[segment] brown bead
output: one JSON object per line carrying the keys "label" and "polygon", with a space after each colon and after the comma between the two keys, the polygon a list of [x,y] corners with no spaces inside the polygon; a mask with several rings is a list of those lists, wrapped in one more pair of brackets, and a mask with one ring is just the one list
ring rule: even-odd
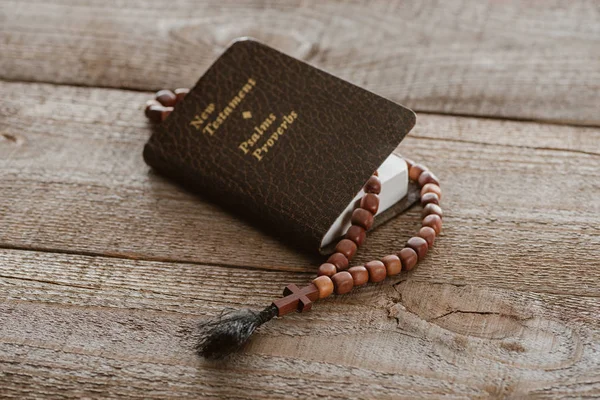
{"label": "brown bead", "polygon": [[352,214],[351,223],[354,225],[358,225],[362,227],[366,230],[370,229],[372,227],[374,218],[372,213],[366,210],[361,208],[356,208]]}
{"label": "brown bead", "polygon": [[378,178],[379,174],[377,170],[375,171],[374,171],[372,175],[375,176],[377,176]]}
{"label": "brown bead", "polygon": [[438,205],[433,203],[430,203],[425,205],[422,211],[422,216],[423,218],[427,216],[427,215],[434,214],[438,215],[443,218],[443,212],[442,208]]}
{"label": "brown bead", "polygon": [[426,167],[420,164],[413,164],[409,171],[409,179],[416,182],[424,171],[426,171]]}
{"label": "brown bead", "polygon": [[173,107],[163,107],[163,109],[161,113],[161,122],[167,119],[167,118],[171,113],[173,111]]}
{"label": "brown bead", "polygon": [[338,252],[333,254],[328,258],[327,263],[330,263],[334,265],[337,269],[338,270],[344,270],[348,268],[349,261],[348,260],[343,254]]}
{"label": "brown bead", "polygon": [[420,261],[426,256],[428,249],[428,245],[426,240],[421,237],[416,236],[411,238],[407,241],[407,247],[412,248],[417,254],[419,262]]}
{"label": "brown bead", "polygon": [[366,183],[365,182],[364,189],[365,193],[367,193],[380,194],[381,190],[381,182],[377,176],[371,176]]}
{"label": "brown bead", "polygon": [[151,106],[155,105],[156,106],[161,106],[161,105],[158,101],[154,99],[151,99],[146,101],[146,109],[147,109]]}
{"label": "brown bead", "polygon": [[412,270],[416,265],[418,261],[418,257],[416,252],[412,248],[406,247],[401,250],[398,254],[402,264],[402,268],[407,271]]}
{"label": "brown bead", "polygon": [[337,271],[337,269],[335,265],[331,263],[324,263],[319,266],[317,273],[318,276],[328,276],[330,277],[334,275]]}
{"label": "brown bead", "polygon": [[173,107],[164,107],[161,105],[150,105],[146,110],[146,115],[150,121],[156,123],[164,121],[169,115],[173,111]]}
{"label": "brown bead", "polygon": [[178,103],[182,101],[185,96],[189,93],[189,89],[185,88],[179,88],[174,90],[174,93],[176,97],[176,102]]}
{"label": "brown bead", "polygon": [[348,239],[342,239],[337,245],[335,249],[335,251],[343,254],[349,260],[351,260],[356,253],[357,249],[357,246],[352,240]]}
{"label": "brown bead", "polygon": [[161,111],[153,108],[154,107],[151,107],[146,110],[145,114],[148,119],[153,123],[157,123],[161,122]]}
{"label": "brown bead", "polygon": [[352,225],[348,230],[345,236],[348,239],[352,240],[357,246],[361,246],[364,242],[366,238],[366,232],[364,228],[358,225]]}
{"label": "brown bead", "polygon": [[329,276],[322,275],[314,279],[312,282],[318,289],[319,293],[319,300],[327,297],[333,293],[334,287],[333,282]]}
{"label": "brown bead", "polygon": [[428,226],[434,229],[436,233],[436,235],[439,235],[441,231],[442,227],[442,220],[440,216],[435,214],[430,214],[425,217],[422,222],[422,226]]}
{"label": "brown bead", "polygon": [[386,268],[382,261],[374,260],[365,264],[365,268],[368,270],[369,276],[369,282],[380,282],[386,279],[387,273]]}
{"label": "brown bead", "polygon": [[164,107],[164,109],[162,113],[161,114],[161,121],[167,120],[166,119],[173,111],[174,110],[173,107]]}
{"label": "brown bead", "polygon": [[387,275],[390,276],[396,275],[401,272],[401,268],[402,268],[401,262],[398,256],[394,255],[390,255],[383,257],[382,260],[381,260],[385,266]]}
{"label": "brown bead", "polygon": [[331,279],[333,282],[336,294],[344,294],[350,292],[354,285],[352,275],[347,271],[341,271],[332,276]]}
{"label": "brown bead", "polygon": [[429,183],[433,183],[439,186],[439,181],[435,175],[429,171],[425,171],[419,176],[418,181],[419,186],[422,187],[427,184]]}
{"label": "brown bead", "polygon": [[[153,99],[152,100],[148,100],[146,103],[145,112],[145,116],[150,119],[154,118],[153,117],[153,114],[150,107],[155,106],[162,107],[162,105],[157,101]],[[157,120],[152,122],[160,122],[160,119]],[[161,116],[159,115],[161,114],[157,113],[157,117]]]}
{"label": "brown bead", "polygon": [[168,107],[172,107],[176,104],[177,100],[176,96],[172,91],[168,90],[161,90],[157,92],[155,97],[157,101],[161,103],[163,106]]}
{"label": "brown bead", "polygon": [[380,201],[378,195],[371,193],[366,193],[362,198],[360,203],[360,207],[370,212],[374,215],[377,213],[379,206]]}
{"label": "brown bead", "polygon": [[434,229],[430,227],[426,226],[423,226],[419,231],[418,236],[426,240],[427,243],[429,248],[430,248],[434,245],[436,234]]}
{"label": "brown bead", "polygon": [[363,266],[355,266],[348,269],[348,272],[352,275],[353,279],[354,286],[358,286],[363,285],[367,283],[369,279],[369,274],[367,269]]}
{"label": "brown bead", "polygon": [[411,167],[416,163],[412,160],[407,158],[404,158],[405,163],[406,161],[407,166],[407,170],[410,172]]}
{"label": "brown bead", "polygon": [[426,183],[422,188],[420,194],[422,196],[427,193],[433,193],[437,194],[439,199],[441,200],[442,196],[442,192],[440,187],[437,185],[433,183]]}
{"label": "brown bead", "polygon": [[439,197],[434,193],[429,192],[423,195],[420,200],[421,205],[424,206],[431,203],[435,204],[439,204]]}

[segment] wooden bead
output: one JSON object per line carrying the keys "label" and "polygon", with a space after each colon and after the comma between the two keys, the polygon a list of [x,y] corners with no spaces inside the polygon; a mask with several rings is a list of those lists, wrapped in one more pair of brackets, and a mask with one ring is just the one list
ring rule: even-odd
{"label": "wooden bead", "polygon": [[385,266],[381,261],[376,260],[365,263],[365,267],[368,271],[369,275],[369,282],[380,282],[386,279],[387,273]]}
{"label": "wooden bead", "polygon": [[378,178],[379,175],[377,170],[372,173],[373,176],[377,176]]}
{"label": "wooden bead", "polygon": [[342,239],[337,245],[335,249],[336,252],[341,253],[349,260],[351,260],[356,253],[357,249],[357,246],[352,240],[348,239]]}
{"label": "wooden bead", "polygon": [[363,266],[356,266],[349,268],[348,271],[352,276],[353,278],[353,282],[354,286],[359,286],[363,285],[367,283],[369,279],[369,274],[367,269]]}
{"label": "wooden bead", "polygon": [[427,193],[433,193],[437,194],[439,199],[441,200],[442,196],[442,192],[440,187],[437,185],[433,183],[426,183],[422,188],[420,194],[422,196]]}
{"label": "wooden bead", "polygon": [[352,214],[351,223],[354,225],[358,225],[362,227],[366,230],[370,229],[372,227],[374,219],[373,214],[366,210],[361,208],[356,208]]}
{"label": "wooden bead", "polygon": [[361,246],[364,242],[366,238],[366,232],[364,228],[358,225],[352,225],[348,230],[345,236],[345,238],[352,240],[357,246]]}
{"label": "wooden bead", "polygon": [[427,184],[429,183],[433,183],[439,186],[439,181],[435,175],[429,171],[425,171],[419,176],[418,181],[419,186],[422,187]]}
{"label": "wooden bead", "polygon": [[407,169],[410,173],[410,169],[411,169],[414,164],[415,166],[415,162],[407,158],[404,158],[404,162],[405,161],[407,165]]}
{"label": "wooden bead", "polygon": [[332,294],[334,289],[334,285],[332,279],[328,276],[323,275],[314,279],[312,282],[318,289],[319,293],[319,299],[325,298]]}
{"label": "wooden bead", "polygon": [[161,105],[158,101],[154,99],[149,99],[151,100],[146,101],[146,110],[151,106],[155,105],[156,106],[161,106]]}
{"label": "wooden bead", "polygon": [[371,176],[365,184],[363,188],[366,194],[367,193],[380,194],[381,190],[381,182],[377,176]]}
{"label": "wooden bead", "polygon": [[429,248],[430,248],[434,245],[436,234],[434,229],[428,226],[423,226],[419,231],[418,236],[426,240],[427,243]]}
{"label": "wooden bead", "polygon": [[420,261],[426,256],[428,249],[428,244],[426,240],[421,237],[416,236],[409,239],[406,244],[407,247],[412,248],[417,254],[419,262]]}
{"label": "wooden bead", "polygon": [[164,109],[162,113],[161,114],[161,121],[167,120],[166,119],[172,112],[174,110],[173,107],[164,107]]}
{"label": "wooden bead", "polygon": [[160,112],[156,112],[155,116],[152,110],[152,106],[157,107],[162,107],[162,105],[157,101],[153,99],[152,100],[148,100],[146,103],[145,112],[145,116],[151,120],[153,122],[160,122]]}
{"label": "wooden bead", "polygon": [[426,171],[426,167],[420,164],[413,164],[409,171],[409,179],[416,182],[424,171]]}
{"label": "wooden bead", "polygon": [[163,106],[168,107],[172,107],[176,104],[177,100],[176,96],[172,91],[168,90],[161,90],[157,92],[155,97],[157,101],[161,103]]}
{"label": "wooden bead", "polygon": [[424,206],[431,203],[438,205],[439,203],[439,197],[434,193],[426,193],[421,197],[420,202],[422,206]]}
{"label": "wooden bead", "polygon": [[378,195],[371,193],[366,193],[362,198],[360,204],[360,208],[366,209],[366,210],[370,212],[374,215],[377,213],[379,206],[379,201],[380,203],[379,197]]}
{"label": "wooden bead", "polygon": [[147,117],[150,121],[154,123],[157,123],[161,122],[161,110],[159,110],[154,107],[151,107],[147,109],[145,113]]}
{"label": "wooden bead", "polygon": [[337,269],[335,265],[331,263],[324,263],[319,266],[317,273],[318,276],[328,276],[330,277],[334,275],[337,271]]}
{"label": "wooden bead", "polygon": [[439,235],[441,231],[442,227],[442,220],[440,216],[436,214],[430,214],[425,217],[422,222],[422,226],[428,226],[434,229],[436,233],[436,235]]}
{"label": "wooden bead", "polygon": [[398,256],[394,255],[390,255],[383,257],[382,260],[381,260],[385,266],[386,270],[387,276],[391,276],[396,275],[401,272],[401,268],[402,268],[401,262]]}
{"label": "wooden bead", "polygon": [[344,270],[348,268],[349,262],[347,258],[343,254],[338,252],[333,254],[328,258],[327,263],[330,263],[334,265],[339,271]]}
{"label": "wooden bead", "polygon": [[406,247],[401,250],[398,254],[402,264],[402,268],[407,271],[412,270],[416,265],[418,261],[418,257],[416,252],[412,248]]}
{"label": "wooden bead", "polygon": [[331,279],[333,283],[336,294],[344,294],[350,292],[354,286],[353,279],[352,275],[347,271],[341,271],[332,276]]}
{"label": "wooden bead", "polygon": [[146,110],[146,115],[150,121],[156,123],[164,121],[173,110],[173,107],[165,107],[161,105],[150,105]]}
{"label": "wooden bead", "polygon": [[433,203],[430,203],[425,205],[423,209],[421,214],[423,218],[427,216],[427,215],[434,214],[438,215],[443,218],[443,212],[442,208],[438,205]]}
{"label": "wooden bead", "polygon": [[185,88],[177,88],[179,89],[175,89],[174,93],[176,97],[176,102],[178,103],[182,101],[185,96],[189,93],[189,89]]}

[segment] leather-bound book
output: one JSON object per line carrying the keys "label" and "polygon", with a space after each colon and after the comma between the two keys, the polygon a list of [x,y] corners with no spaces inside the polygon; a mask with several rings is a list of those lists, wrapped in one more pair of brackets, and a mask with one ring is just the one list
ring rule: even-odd
{"label": "leather-bound book", "polygon": [[375,227],[409,206],[417,197],[413,190],[408,190],[405,166],[393,160],[392,152],[415,124],[415,114],[406,108],[253,40],[243,39],[235,42],[216,60],[166,120],[157,127],[144,149],[144,159],[154,169],[245,218],[298,247],[326,252],[329,244],[344,232],[352,205],[366,180],[383,164],[387,175],[382,191],[382,203],[387,192],[388,209],[375,218]]}

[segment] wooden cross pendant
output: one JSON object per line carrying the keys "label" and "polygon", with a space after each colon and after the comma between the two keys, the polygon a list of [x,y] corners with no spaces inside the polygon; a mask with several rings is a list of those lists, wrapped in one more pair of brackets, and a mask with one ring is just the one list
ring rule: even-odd
{"label": "wooden cross pendant", "polygon": [[291,284],[286,287],[283,292],[284,297],[273,302],[273,303],[278,309],[278,317],[294,311],[301,312],[309,311],[312,306],[312,302],[317,300],[319,297],[319,292],[317,287],[313,283],[300,289],[297,285]]}

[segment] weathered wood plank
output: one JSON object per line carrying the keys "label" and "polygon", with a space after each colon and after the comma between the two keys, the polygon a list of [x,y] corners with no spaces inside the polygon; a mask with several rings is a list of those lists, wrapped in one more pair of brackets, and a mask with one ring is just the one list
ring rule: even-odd
{"label": "weathered wood plank", "polygon": [[[304,283],[312,277],[319,259],[298,252],[148,171],[139,154],[150,131],[140,111],[148,93],[0,82],[4,101],[0,107],[0,397],[222,398],[548,397],[600,397],[600,178],[599,129],[421,114],[416,129],[398,150],[433,167],[444,181],[445,232],[425,262],[414,272],[317,304],[312,313],[276,320],[261,329],[244,352],[227,364],[208,363],[192,352],[196,323],[226,307],[263,307],[288,283]],[[272,2],[188,1],[160,2],[156,1],[0,1],[0,79],[148,89],[191,85],[232,38],[246,33],[388,97],[424,111],[599,125],[600,79],[598,4],[592,1],[531,3],[463,2]],[[418,208],[374,231],[357,262],[398,249],[418,225]]]}
{"label": "weathered wood plank", "polygon": [[[149,133],[140,110],[145,94],[112,90],[4,83],[2,87],[14,94],[2,110],[0,153],[0,246],[4,247],[207,264],[223,264],[293,271],[313,271],[321,259],[298,252],[209,203],[148,172],[139,152]],[[445,275],[457,283],[482,284],[493,281],[498,287],[554,293],[597,295],[600,252],[600,203],[598,195],[599,158],[595,147],[600,137],[598,129],[423,115],[415,131],[399,149],[437,170],[444,184],[445,232],[418,275],[435,281]],[[418,226],[418,208],[373,231],[357,262],[380,256],[401,247]],[[559,138],[568,136],[572,139],[561,143]]]}
{"label": "weathered wood plank", "polygon": [[600,58],[597,53],[600,46],[600,8],[597,1],[498,2],[493,0],[466,3],[459,0],[441,2],[361,1],[350,3],[294,0],[285,2],[263,1],[200,1],[174,0],[166,7],[164,1],[117,1],[95,0],[68,1],[2,0],[0,16],[0,79],[52,82],[91,86],[107,86],[147,90],[191,85],[233,38],[245,35],[252,36],[384,96],[421,111],[555,121],[576,124],[600,124]]}
{"label": "weathered wood plank", "polygon": [[396,398],[400,396],[448,396],[452,397],[511,396],[571,397],[600,395],[599,323],[600,297],[525,293],[483,285],[456,285],[441,276],[437,284],[412,273],[318,303],[310,314],[289,316],[263,326],[243,353],[224,365],[199,360],[192,351],[196,323],[224,307],[262,306],[278,293],[285,282],[304,282],[309,274],[242,270],[214,266],[181,264],[11,250],[0,250],[0,394],[6,397],[63,397],[98,396],[144,398],[176,397],[279,398]]}

